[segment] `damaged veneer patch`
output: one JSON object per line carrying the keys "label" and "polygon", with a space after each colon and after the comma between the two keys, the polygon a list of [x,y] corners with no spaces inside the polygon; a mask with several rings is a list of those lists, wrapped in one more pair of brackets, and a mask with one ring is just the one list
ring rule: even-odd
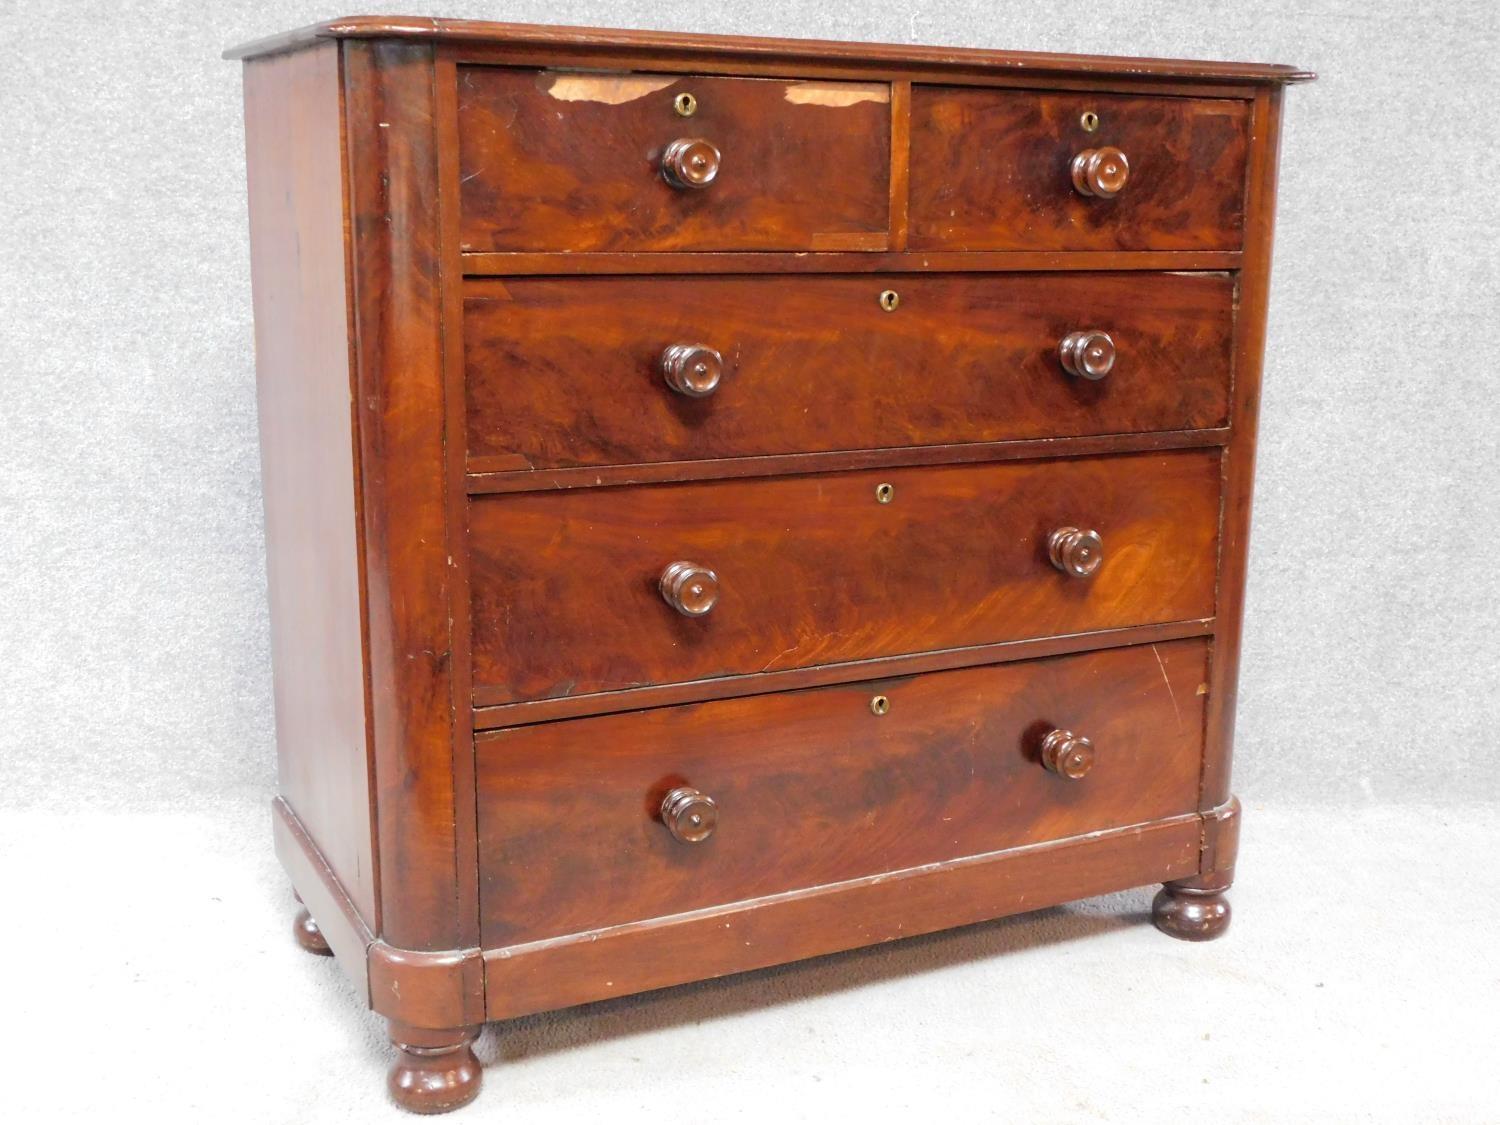
{"label": "damaged veneer patch", "polygon": [[[569,102],[591,102],[609,105],[621,105],[661,91],[682,80],[681,76],[655,76],[624,73],[570,73],[545,74],[546,91],[553,99]],[[881,83],[803,81],[786,84],[785,98],[790,104],[837,108],[846,107],[866,102],[888,103],[890,98],[889,85]]]}
{"label": "damaged veneer patch", "polygon": [[865,102],[887,103],[890,98],[889,86],[882,83],[864,83],[807,81],[788,84],[784,97],[791,104],[841,108]]}
{"label": "damaged veneer patch", "polygon": [[547,93],[557,100],[571,102],[595,102],[610,105],[624,104],[663,90],[679,80],[675,77],[646,76],[631,74],[580,74],[569,73],[552,76]]}

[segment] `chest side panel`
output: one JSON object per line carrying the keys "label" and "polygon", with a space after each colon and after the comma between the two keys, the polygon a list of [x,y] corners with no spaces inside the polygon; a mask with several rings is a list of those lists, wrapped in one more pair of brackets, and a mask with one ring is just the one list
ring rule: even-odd
{"label": "chest side panel", "polygon": [[270,600],[280,790],[368,925],[378,925],[367,735],[358,531],[345,240],[339,48],[329,44],[247,63],[244,79],[257,386]]}

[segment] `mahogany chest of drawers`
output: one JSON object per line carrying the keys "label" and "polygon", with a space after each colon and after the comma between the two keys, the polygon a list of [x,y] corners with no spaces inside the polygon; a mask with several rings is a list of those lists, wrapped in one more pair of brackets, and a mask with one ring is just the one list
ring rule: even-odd
{"label": "mahogany chest of drawers", "polygon": [[472,1040],[482,1022],[730,973],[1157,882],[1156,925],[1178,938],[1213,938],[1226,927],[1239,815],[1228,786],[1282,86],[1309,76],[1281,67],[572,30],[370,17],[325,24],[230,52],[244,60],[253,282],[280,770],[276,847],[304,906],[295,929],[305,947],[334,954],[393,1031],[395,1099],[420,1112],[454,1108],[478,1091]]}

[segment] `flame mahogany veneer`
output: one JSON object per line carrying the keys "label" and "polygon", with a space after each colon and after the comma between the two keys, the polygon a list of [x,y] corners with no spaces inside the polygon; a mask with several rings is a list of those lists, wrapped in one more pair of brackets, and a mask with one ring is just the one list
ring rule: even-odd
{"label": "flame mahogany veneer", "polygon": [[300,899],[292,934],[309,951],[333,954],[391,1028],[393,1098],[419,1113],[462,1106],[480,1087],[472,1042],[482,1022],[794,960],[1155,882],[1157,926],[1194,941],[1224,932],[1239,823],[1228,787],[1282,87],[1311,76],[1284,67],[697,36],[375,17],[333,21],[229,52],[243,59],[256,340],[279,752],[275,845]]}

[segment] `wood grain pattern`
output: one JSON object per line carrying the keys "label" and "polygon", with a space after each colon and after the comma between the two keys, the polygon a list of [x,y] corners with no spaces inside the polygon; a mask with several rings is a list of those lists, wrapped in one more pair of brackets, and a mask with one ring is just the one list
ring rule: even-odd
{"label": "wood grain pattern", "polygon": [[889,245],[892,252],[905,252],[908,243],[909,171],[910,147],[909,143],[911,88],[911,82],[898,80],[891,84],[891,155]]}
{"label": "wood grain pattern", "polygon": [[[1226,423],[1234,281],[1223,275],[1042,274],[1038,275],[883,275],[879,277],[537,278],[467,283],[464,320],[469,458],[486,458],[485,467],[538,469],[1213,427]],[[678,343],[703,344],[722,353],[726,371],[713,394],[695,400],[671,391],[657,368],[663,349]],[[1079,328],[1104,328],[1116,342],[1120,357],[1108,378],[1094,382],[1066,375],[1056,354],[1060,338]],[[884,287],[898,290],[902,302],[894,314],[882,312],[875,298]]]}
{"label": "wood grain pattern", "polygon": [[[471,509],[474,680],[477,699],[497,703],[811,665],[1069,632],[1211,616],[1220,469],[1216,454],[1194,451],[1165,455],[890,470],[744,482],[734,481],[477,498]],[[704,618],[688,620],[664,604],[655,586],[664,567],[681,558],[712,567],[720,577],[720,603]],[[1067,579],[1047,560],[1046,535],[1064,524],[1088,525],[1103,535],[1107,560],[1092,580]],[[874,490],[883,481],[895,485],[893,503],[877,504]]]}
{"label": "wood grain pattern", "polygon": [[917,252],[843,251],[803,252],[603,252],[584,254],[561,252],[464,253],[461,257],[464,273],[473,277],[501,276],[601,274],[656,275],[860,273],[1072,271],[1148,270],[1187,272],[1234,270],[1242,264],[1240,251],[934,251]]}
{"label": "wood grain pattern", "polygon": [[[889,213],[890,108],[888,86],[638,74],[586,74],[465,66],[458,71],[463,250],[600,251],[885,249]],[[706,138],[722,152],[722,170],[711,185],[700,190],[674,189],[661,174],[662,152],[678,138]],[[678,115],[673,100],[683,91],[694,95],[698,106],[691,118]]]}
{"label": "wood grain pattern", "polygon": [[1189,876],[1197,869],[1200,816],[1188,816],[932,865],[555,940],[489,951],[485,955],[487,1014],[493,1020],[763,967],[1038,909],[1143,884]]}
{"label": "wood grain pattern", "polygon": [[647,464],[579,467],[549,470],[517,469],[514,456],[473,458],[464,486],[475,495],[588,486],[613,486],[686,480],[743,478],[881,467],[971,463],[1004,460],[1027,460],[1222,446],[1231,434],[1227,426],[1200,430],[1158,431],[1078,437],[985,442],[665,462]]}
{"label": "wood grain pattern", "polygon": [[473,865],[456,851],[456,810],[467,801],[456,789],[455,738],[465,754],[467,739],[455,727],[453,610],[449,585],[449,560],[458,549],[448,526],[440,292],[432,50],[427,45],[374,41],[344,47],[357,342],[357,374],[364,538],[368,584],[368,637],[377,791],[377,833],[383,896],[381,938],[407,949],[445,949],[472,945],[476,919],[460,910],[461,882],[473,878]]}
{"label": "wood grain pattern", "polygon": [[[1084,93],[1041,94],[946,87],[916,87],[912,93],[910,243],[912,249],[995,250],[1233,250],[1242,243],[1249,110],[1246,102],[1227,99],[1136,98]],[[1131,172],[1128,185],[1113,199],[1088,198],[1074,190],[1068,167],[1077,152],[1102,146],[1118,147],[1128,155]],[[1081,123],[1084,112],[1098,113],[1098,130],[1088,133]]]}
{"label": "wood grain pattern", "polygon": [[639,688],[520,701],[507,704],[483,705],[480,691],[473,718],[475,730],[493,730],[529,724],[724,698],[738,698],[869,679],[904,676],[1094,650],[1212,635],[1213,618],[1207,618],[1065,634],[875,658],[669,684],[646,685]]}
{"label": "wood grain pattern", "polygon": [[[1190,640],[1065,657],[532,727],[481,736],[478,747],[483,944],[493,949],[1193,812],[1196,804],[1206,666],[1204,641]],[[719,805],[719,829],[701,844],[680,844],[655,816],[665,792],[691,785]],[[1059,725],[1088,735],[1098,750],[1088,778],[1074,784],[1046,771],[1039,760],[1041,737]],[[875,694],[890,700],[886,715],[871,713]]]}
{"label": "wood grain pattern", "polygon": [[[456,810],[471,806],[474,787],[471,711],[464,703],[472,697],[468,610],[470,603],[468,580],[466,461],[460,436],[464,429],[463,350],[457,345],[464,279],[454,251],[460,226],[456,68],[451,60],[436,53],[433,70],[433,108],[437,167],[439,280],[438,317],[442,335],[444,494],[446,523],[450,537],[448,598],[452,647],[449,687],[452,706],[453,792],[456,806],[453,831],[456,866],[455,909],[462,918],[477,919],[478,886],[476,826],[472,818]],[[466,939],[478,931],[471,924],[464,929]]]}
{"label": "wood grain pattern", "polygon": [[345,204],[341,141],[341,80],[338,47],[328,43],[313,50],[251,63],[245,71],[245,110],[257,379],[278,753],[278,786],[369,926],[379,925],[362,629],[361,545],[356,510],[356,460],[345,240]]}

